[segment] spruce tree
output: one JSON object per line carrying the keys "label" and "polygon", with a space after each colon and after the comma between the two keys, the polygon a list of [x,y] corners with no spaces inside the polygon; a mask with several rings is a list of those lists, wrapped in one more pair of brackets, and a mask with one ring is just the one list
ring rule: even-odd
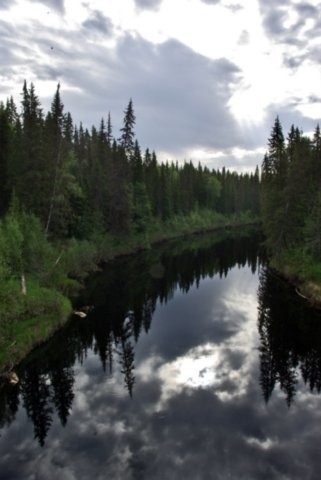
{"label": "spruce tree", "polygon": [[50,147],[48,162],[48,170],[50,171],[50,175],[52,179],[50,189],[50,199],[48,211],[48,215],[46,221],[46,232],[48,232],[50,228],[54,211],[57,207],[56,203],[56,199],[58,192],[59,181],[62,173],[63,154],[62,149],[62,135],[64,119],[64,115],[63,112],[64,106],[61,100],[60,93],[60,84],[58,84],[51,106],[50,114],[47,117],[47,137],[50,143]]}
{"label": "spruce tree", "polygon": [[144,162],[144,174],[146,186],[147,193],[151,207],[152,214],[155,216],[159,216],[161,211],[160,203],[159,180],[159,168],[157,162],[156,153],[153,151],[151,155],[148,148],[145,153]]}
{"label": "spruce tree", "polygon": [[108,147],[111,148],[112,146],[113,141],[112,130],[111,116],[109,112],[108,115],[106,131],[106,138]]}
{"label": "spruce tree", "polygon": [[3,216],[7,210],[9,203],[8,177],[8,163],[10,144],[10,128],[9,117],[8,112],[3,103],[0,103],[0,216]]}
{"label": "spruce tree", "polygon": [[268,143],[268,151],[264,158],[262,165],[262,192],[261,199],[263,224],[267,239],[268,247],[275,252],[279,252],[285,246],[286,240],[286,219],[288,207],[286,200],[286,188],[287,168],[288,164],[286,154],[284,137],[280,120],[276,117]]}
{"label": "spruce tree", "polygon": [[135,142],[133,154],[131,160],[131,174],[133,185],[133,219],[135,228],[139,232],[146,230],[150,222],[151,216],[151,207],[147,193],[146,185],[144,180],[144,176],[143,163],[142,159],[139,145],[137,139]]}
{"label": "spruce tree", "polygon": [[19,200],[24,207],[29,211],[35,214],[44,220],[47,211],[48,192],[46,188],[46,166],[44,160],[44,153],[43,130],[44,124],[42,111],[39,99],[35,92],[34,86],[31,82],[29,89],[25,80],[23,87],[22,98],[22,110],[21,117],[22,121],[21,132],[20,152],[17,152],[16,167],[16,174],[15,190]]}
{"label": "spruce tree", "polygon": [[132,213],[132,186],[129,179],[129,169],[128,160],[124,148],[118,146],[115,140],[114,140],[112,148],[112,159],[110,173],[109,193],[110,197],[109,201],[108,224],[109,231],[113,234],[122,234],[130,232]]}
{"label": "spruce tree", "polygon": [[[295,136],[287,147],[287,151],[290,151],[290,155],[285,192],[285,202],[286,214],[284,220],[284,228],[286,239],[286,245],[289,246],[297,244],[303,239],[302,231],[304,226],[309,207],[313,201],[314,197],[314,181],[312,173],[311,150],[311,144],[310,139],[302,135],[297,128],[295,130]],[[307,189],[307,183],[310,187]]]}
{"label": "spruce tree", "polygon": [[133,108],[133,104],[132,99],[130,99],[127,107],[124,112],[123,127],[119,130],[121,131],[121,135],[119,139],[119,144],[124,150],[129,158],[133,152],[134,146],[134,139],[135,135],[134,131],[134,127],[136,119]]}

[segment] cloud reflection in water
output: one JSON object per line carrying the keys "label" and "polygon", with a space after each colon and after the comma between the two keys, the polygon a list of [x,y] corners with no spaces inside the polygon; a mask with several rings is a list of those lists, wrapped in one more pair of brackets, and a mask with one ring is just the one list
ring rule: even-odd
{"label": "cloud reflection in water", "polygon": [[[321,396],[311,395],[299,381],[296,402],[288,409],[283,393],[277,387],[266,406],[259,383],[261,344],[257,326],[257,299],[258,273],[244,262],[229,269],[227,275],[204,275],[196,281],[181,281],[185,288],[170,288],[174,295],[166,301],[153,298],[155,304],[150,329],[139,331],[136,344],[133,338],[127,338],[135,351],[134,368],[135,381],[132,399],[124,387],[121,359],[121,340],[112,348],[113,366],[109,371],[108,363],[98,347],[104,344],[102,339],[109,326],[111,308],[98,310],[100,317],[74,327],[84,329],[79,332],[87,351],[72,365],[74,375],[72,408],[63,429],[55,413],[43,448],[30,440],[32,427],[20,405],[16,414],[16,420],[4,427],[0,444],[1,473],[5,479],[22,478],[78,480],[90,478],[104,479],[108,476],[117,479],[202,479],[280,480],[318,479],[320,463],[317,450],[321,437],[318,426],[321,419]],[[132,287],[127,283],[120,296],[123,300]],[[155,279],[162,292],[167,292],[162,279]],[[113,335],[125,331],[116,325],[112,331]],[[266,339],[273,340],[272,331],[266,329]],[[264,296],[260,303],[268,309],[269,304]],[[91,328],[100,333],[100,340],[92,334]],[[139,312],[138,306],[131,304],[129,310]],[[169,275],[168,263],[162,259],[165,269]],[[80,344],[72,330],[76,348]],[[114,307],[119,297],[113,295]],[[139,262],[139,271],[146,271]],[[52,378],[50,371],[43,378]],[[210,264],[205,256],[203,265]],[[266,354],[275,355],[273,349]],[[47,387],[52,392],[52,383]]]}

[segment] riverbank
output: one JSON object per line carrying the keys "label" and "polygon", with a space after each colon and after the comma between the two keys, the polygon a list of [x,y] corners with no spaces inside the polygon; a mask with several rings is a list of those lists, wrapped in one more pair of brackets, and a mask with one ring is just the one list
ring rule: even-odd
{"label": "riverbank", "polygon": [[[28,295],[21,295],[19,282],[14,280],[7,283],[5,292],[1,288],[0,297],[0,301],[5,300],[5,305],[2,304],[1,329],[0,370],[1,377],[7,373],[29,353],[36,347],[51,337],[60,328],[65,324],[72,311],[71,301],[60,292],[39,286],[34,280],[28,278]],[[8,310],[5,315],[3,312],[4,308]]]}
{"label": "riverbank", "polygon": [[283,252],[277,257],[273,258],[270,263],[272,268],[281,274],[280,275],[293,284],[298,294],[302,297],[314,308],[321,309],[321,263],[316,262],[310,255],[300,249],[293,249]]}
{"label": "riverbank", "polygon": [[185,216],[176,216],[165,222],[154,221],[147,231],[126,236],[111,237],[105,235],[101,238],[93,238],[93,243],[97,246],[100,253],[97,263],[106,262],[123,255],[130,255],[158,244],[169,240],[195,234],[202,234],[219,230],[225,230],[246,227],[260,224],[260,219],[246,213],[242,213],[235,215],[225,216],[212,211],[203,211],[199,212],[194,212]]}
{"label": "riverbank", "polygon": [[0,313],[1,317],[0,340],[0,375],[7,373],[27,355],[32,349],[45,342],[60,328],[69,320],[72,312],[72,299],[75,299],[85,277],[101,263],[105,263],[120,256],[134,254],[142,250],[150,248],[158,243],[181,237],[215,231],[242,228],[260,223],[258,219],[245,214],[236,216],[225,217],[216,213],[196,212],[187,216],[174,218],[167,222],[156,222],[145,232],[124,237],[112,237],[108,235],[97,235],[87,240],[80,241],[72,240],[64,245],[57,246],[57,252],[62,250],[55,262],[55,275],[48,287],[42,287],[37,279],[27,276],[27,295],[22,295],[19,280],[13,279],[0,286]]}

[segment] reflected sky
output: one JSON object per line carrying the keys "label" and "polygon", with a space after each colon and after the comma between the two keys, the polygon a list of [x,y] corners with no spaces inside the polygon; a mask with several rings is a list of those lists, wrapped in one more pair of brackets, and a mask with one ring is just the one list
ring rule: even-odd
{"label": "reflected sky", "polygon": [[[261,339],[258,330],[258,308],[262,301],[258,296],[259,272],[250,265],[234,265],[226,275],[212,274],[192,282],[187,292],[177,284],[168,300],[157,298],[150,330],[141,332],[136,343],[132,336],[113,345],[113,359],[112,372],[107,367],[104,371],[94,343],[72,365],[74,394],[65,427],[59,420],[57,411],[53,409],[50,426],[43,447],[34,437],[34,429],[21,400],[14,419],[7,423],[2,419],[0,446],[0,479],[44,479],[75,480],[92,478],[135,479],[253,479],[319,479],[319,460],[321,400],[317,393],[311,393],[298,375],[295,401],[288,408],[284,392],[277,382],[267,404],[264,400],[260,380]],[[123,346],[130,343],[134,351],[134,385],[131,397],[124,382]],[[43,385],[50,389],[52,376],[43,371]],[[126,330],[129,315],[122,328]]]}

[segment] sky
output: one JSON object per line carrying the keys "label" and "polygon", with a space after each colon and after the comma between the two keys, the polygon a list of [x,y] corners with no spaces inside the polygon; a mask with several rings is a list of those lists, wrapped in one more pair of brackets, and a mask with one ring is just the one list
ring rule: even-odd
{"label": "sky", "polygon": [[0,0],[0,102],[11,96],[20,104],[23,81],[32,82],[46,113],[59,82],[65,111],[70,111],[76,125],[81,121],[86,127],[97,126],[110,112],[114,137],[118,138],[126,106],[132,97],[136,119],[135,132],[142,149],[155,150],[160,161],[194,161],[215,169],[224,167],[239,171],[253,171],[256,165],[260,166],[275,117],[279,116],[285,135],[293,124],[307,134],[311,134],[321,117],[321,49],[321,1],[277,0],[139,0]]}

